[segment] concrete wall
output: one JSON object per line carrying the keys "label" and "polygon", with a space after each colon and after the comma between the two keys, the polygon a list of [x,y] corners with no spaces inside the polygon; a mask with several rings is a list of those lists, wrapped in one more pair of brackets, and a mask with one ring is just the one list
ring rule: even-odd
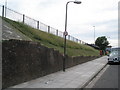
{"label": "concrete wall", "polygon": [[[62,70],[63,66],[63,55],[58,52],[60,51],[57,51],[51,48],[46,48],[48,47],[43,46],[39,43],[28,41],[10,40],[8,41],[3,41],[2,46],[2,81],[2,87],[5,88],[11,86],[27,81],[43,76],[57,71]],[[92,57],[90,56],[86,57],[82,56],[76,57],[69,57],[67,56],[66,64],[66,68],[71,67],[78,64],[86,62],[94,59],[98,57]]]}

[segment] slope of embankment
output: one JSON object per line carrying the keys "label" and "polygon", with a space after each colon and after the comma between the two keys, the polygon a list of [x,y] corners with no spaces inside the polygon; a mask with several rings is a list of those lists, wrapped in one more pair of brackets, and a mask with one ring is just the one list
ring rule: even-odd
{"label": "slope of embankment", "polygon": [[[4,18],[4,21],[8,23],[13,27],[14,27],[14,30],[18,33],[19,33],[19,36],[17,34],[17,37],[15,38],[18,39],[20,38],[17,38],[18,37],[20,37],[21,35],[23,41],[24,40],[29,40],[37,42],[39,42],[43,45],[50,48],[55,48],[53,49],[59,50],[59,52],[63,54],[64,40],[63,38],[56,36],[52,34],[47,33],[36,29],[32,28],[29,26],[22,23],[10,20],[11,19]],[[72,41],[67,40],[67,55],[70,56],[97,56],[99,55],[99,51],[89,46],[83,44],[79,44]],[[6,23],[6,27],[10,27],[7,25]],[[9,33],[11,32],[9,31],[8,31]],[[11,39],[13,39],[12,37]]]}

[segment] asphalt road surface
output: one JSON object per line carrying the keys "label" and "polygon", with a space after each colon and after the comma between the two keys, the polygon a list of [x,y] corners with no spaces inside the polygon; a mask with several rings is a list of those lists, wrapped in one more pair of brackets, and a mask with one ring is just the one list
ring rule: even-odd
{"label": "asphalt road surface", "polygon": [[116,64],[111,64],[113,65],[107,65],[96,77],[96,78],[91,81],[86,87],[87,88],[120,88],[119,81],[120,83],[120,80],[118,76],[120,75],[120,65]]}

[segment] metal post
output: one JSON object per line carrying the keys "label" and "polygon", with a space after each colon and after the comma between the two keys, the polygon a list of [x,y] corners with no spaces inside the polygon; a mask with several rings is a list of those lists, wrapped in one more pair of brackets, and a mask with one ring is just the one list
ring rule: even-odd
{"label": "metal post", "polygon": [[56,34],[58,37],[58,30],[56,30]]}
{"label": "metal post", "polygon": [[4,17],[4,4],[2,7],[2,17]]}
{"label": "metal post", "polygon": [[23,23],[25,23],[25,15],[23,13]]}
{"label": "metal post", "polygon": [[37,21],[37,29],[39,29],[39,21]]}
{"label": "metal post", "polygon": [[50,26],[48,26],[48,33],[50,33]]}
{"label": "metal post", "polygon": [[[64,53],[63,66],[63,70],[65,73],[65,67],[66,55],[66,35],[64,35]],[[65,23],[65,33],[67,30],[67,13],[68,3],[70,2],[67,2],[66,6],[66,10]]]}
{"label": "metal post", "polygon": [[82,44],[81,41],[80,39],[80,44]]}
{"label": "metal post", "polygon": [[78,39],[76,39],[76,40],[78,44]]}

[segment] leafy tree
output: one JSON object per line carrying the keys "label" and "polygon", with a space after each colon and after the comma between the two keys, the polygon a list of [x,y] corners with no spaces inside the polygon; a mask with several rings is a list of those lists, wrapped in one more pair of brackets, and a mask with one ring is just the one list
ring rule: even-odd
{"label": "leafy tree", "polygon": [[98,37],[95,42],[95,45],[100,46],[98,47],[102,50],[105,50],[106,48],[109,44],[109,42],[108,42],[106,37],[104,36],[100,36],[102,37]]}

